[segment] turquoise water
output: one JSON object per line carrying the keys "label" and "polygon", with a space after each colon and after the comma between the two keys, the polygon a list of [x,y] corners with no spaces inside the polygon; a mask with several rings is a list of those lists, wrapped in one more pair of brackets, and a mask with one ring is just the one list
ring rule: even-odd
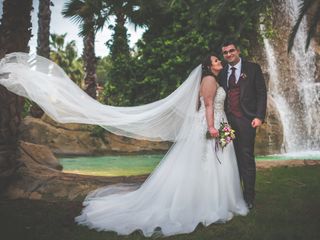
{"label": "turquoise water", "polygon": [[[164,155],[160,154],[156,155],[139,155],[117,156],[82,157],[60,158],[60,161],[63,166],[63,171],[68,172],[80,174],[102,176],[131,176],[136,175],[149,174],[158,164]],[[284,160],[299,159],[316,160],[320,160],[320,152],[306,152],[302,153],[288,154],[281,155],[259,156],[255,157],[257,161],[266,160]]]}
{"label": "turquoise water", "polygon": [[60,158],[60,162],[63,166],[63,171],[68,172],[81,174],[101,176],[127,176],[147,174],[151,172],[160,161],[164,155],[132,155],[130,156],[111,156],[89,157]]}

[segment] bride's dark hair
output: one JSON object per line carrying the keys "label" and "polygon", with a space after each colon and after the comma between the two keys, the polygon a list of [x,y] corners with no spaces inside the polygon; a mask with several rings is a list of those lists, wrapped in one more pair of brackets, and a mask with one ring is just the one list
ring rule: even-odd
{"label": "bride's dark hair", "polygon": [[[200,83],[201,83],[203,78],[207,76],[211,76],[215,77],[215,76],[212,71],[211,68],[212,64],[211,57],[215,55],[211,54],[203,58],[202,65],[201,63],[202,70],[201,79]],[[197,110],[199,110],[201,105],[200,99],[199,98],[197,105]]]}
{"label": "bride's dark hair", "polygon": [[214,76],[211,69],[212,64],[211,59],[211,57],[214,55],[207,55],[203,60],[201,65],[202,69],[202,74],[201,79],[205,77],[206,76],[211,75],[209,76]]}

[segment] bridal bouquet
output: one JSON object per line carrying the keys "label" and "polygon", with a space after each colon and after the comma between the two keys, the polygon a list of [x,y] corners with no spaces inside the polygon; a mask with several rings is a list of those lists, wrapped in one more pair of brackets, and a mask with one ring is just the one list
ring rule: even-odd
{"label": "bridal bouquet", "polygon": [[[217,153],[219,149],[219,144],[223,152],[223,148],[227,146],[231,141],[235,139],[235,130],[232,129],[228,123],[223,120],[220,124],[220,126],[218,130],[219,131],[219,135],[216,139],[214,146],[214,151],[216,155],[218,161],[221,165],[221,163],[220,159]],[[214,138],[209,134],[211,133],[207,132],[206,137],[210,139]]]}
{"label": "bridal bouquet", "polygon": [[[218,130],[219,131],[219,135],[216,139],[217,144],[219,144],[222,149],[233,140],[235,139],[235,130],[232,129],[228,123],[223,120],[220,124],[220,126]],[[212,139],[212,137],[209,132],[207,132],[206,137],[208,139]]]}
{"label": "bridal bouquet", "polygon": [[220,124],[220,128],[218,129],[219,133],[218,142],[222,149],[229,143],[233,140],[235,139],[235,130],[233,130],[227,122],[221,122]]}

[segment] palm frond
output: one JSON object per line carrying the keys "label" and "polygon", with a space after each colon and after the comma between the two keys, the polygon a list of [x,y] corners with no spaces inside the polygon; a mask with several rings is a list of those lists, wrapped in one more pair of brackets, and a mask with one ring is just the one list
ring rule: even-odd
{"label": "palm frond", "polygon": [[86,21],[85,19],[84,23],[80,26],[80,31],[78,35],[81,37],[86,37],[90,32],[94,32],[95,28],[94,23],[91,18],[90,20],[89,18],[89,20]]}
{"label": "palm frond", "polygon": [[62,15],[65,17],[72,17],[77,14],[79,14],[79,13],[85,4],[84,1],[80,0],[70,0],[69,2],[65,3],[62,11]]}
{"label": "palm frond", "polygon": [[85,4],[83,1],[79,0],[72,0],[66,3],[65,3],[64,7],[62,11],[62,15],[67,18],[70,18],[72,22],[73,22],[78,25],[82,23],[83,19],[81,12]]}
{"label": "palm frond", "polygon": [[313,16],[312,21],[310,25],[309,31],[308,31],[306,43],[305,50],[306,52],[308,49],[310,44],[311,38],[313,38],[316,32],[317,26],[320,21],[320,3],[318,3],[317,10],[315,11],[315,15]]}
{"label": "palm frond", "polygon": [[101,14],[103,15],[98,16],[95,21],[96,25],[95,23],[95,30],[96,32],[102,30],[104,28],[105,24],[109,22],[110,21],[109,16],[110,15],[105,14]]}
{"label": "palm frond", "polygon": [[294,42],[294,40],[298,31],[300,25],[303,18],[311,7],[315,2],[315,0],[305,0],[300,4],[299,9],[299,15],[297,20],[294,26],[291,31],[291,32],[289,36],[288,45],[288,53],[290,52],[293,46]]}
{"label": "palm frond", "polygon": [[79,36],[84,37],[90,32],[94,31],[95,32],[102,29],[107,21],[109,21],[108,15],[106,15],[104,10],[105,2],[100,0],[71,0],[65,4],[62,12],[63,16],[72,19],[70,20],[79,26]]}

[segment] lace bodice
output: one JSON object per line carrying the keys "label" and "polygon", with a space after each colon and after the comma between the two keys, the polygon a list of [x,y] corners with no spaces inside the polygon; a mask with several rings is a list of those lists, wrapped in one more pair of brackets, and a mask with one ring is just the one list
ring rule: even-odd
{"label": "lace bodice", "polygon": [[[214,111],[214,122],[215,128],[219,128],[221,120],[222,121],[226,121],[226,116],[224,110],[224,103],[226,95],[226,94],[223,88],[219,86],[217,89],[217,91],[216,95],[214,99],[214,105],[213,103]],[[202,120],[203,124],[206,124],[205,111],[205,109],[204,100],[202,96],[200,98],[201,105],[199,111],[200,117],[202,117]]]}

